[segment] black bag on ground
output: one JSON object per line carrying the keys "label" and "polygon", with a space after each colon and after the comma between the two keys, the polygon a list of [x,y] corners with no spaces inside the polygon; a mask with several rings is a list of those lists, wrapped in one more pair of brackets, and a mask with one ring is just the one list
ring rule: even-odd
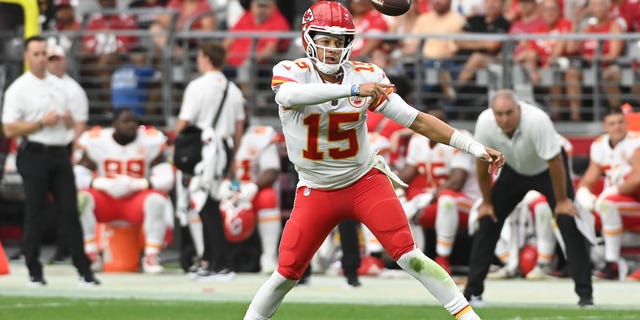
{"label": "black bag on ground", "polygon": [[[193,124],[183,128],[176,137],[174,143],[174,149],[173,160],[175,167],[184,173],[191,175],[193,175],[195,167],[202,159],[202,151],[203,143],[201,139],[202,129]],[[227,81],[219,107],[213,119],[211,127],[215,128],[217,122],[225,102],[229,85],[229,81]]]}

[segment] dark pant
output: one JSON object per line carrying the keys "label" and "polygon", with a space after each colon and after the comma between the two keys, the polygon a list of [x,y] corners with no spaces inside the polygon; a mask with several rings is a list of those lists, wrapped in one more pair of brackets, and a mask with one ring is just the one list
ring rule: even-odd
{"label": "dark pant", "polygon": [[342,253],[341,263],[344,275],[348,277],[357,276],[357,272],[360,266],[361,259],[360,255],[359,236],[358,232],[360,224],[354,220],[345,220],[338,225],[338,229],[340,233],[340,237]]}
{"label": "dark pant", "polygon": [[[467,299],[472,295],[481,295],[484,290],[484,281],[488,272],[494,256],[494,250],[506,218],[523,198],[528,191],[535,190],[545,195],[551,208],[555,208],[556,201],[550,175],[548,170],[534,176],[526,176],[519,174],[506,165],[502,170],[492,189],[491,196],[495,214],[498,221],[494,222],[490,217],[479,218],[479,228],[474,237],[470,257],[470,267],[467,285],[464,292]],[[574,218],[568,215],[556,213],[556,220],[566,246],[566,253],[570,272],[575,284],[575,291],[579,297],[592,297],[591,267],[590,263],[588,242],[577,228]],[[569,198],[574,199],[574,192],[572,182],[567,173],[567,191]]]}
{"label": "dark pant", "polygon": [[17,155],[17,168],[22,178],[26,197],[24,226],[23,251],[30,276],[43,276],[43,267],[39,260],[40,254],[40,245],[47,197],[51,194],[56,207],[61,215],[66,239],[71,253],[73,264],[82,276],[91,272],[89,268],[90,264],[84,252],[83,237],[77,206],[77,193],[69,149],[65,147],[49,147],[35,143],[24,143],[20,148]]}
{"label": "dark pant", "polygon": [[204,246],[203,259],[204,260],[209,262],[209,268],[214,271],[219,271],[222,269],[227,268],[231,269],[230,244],[227,240],[224,234],[224,229],[223,222],[219,207],[220,202],[209,197],[199,214],[203,227]]}

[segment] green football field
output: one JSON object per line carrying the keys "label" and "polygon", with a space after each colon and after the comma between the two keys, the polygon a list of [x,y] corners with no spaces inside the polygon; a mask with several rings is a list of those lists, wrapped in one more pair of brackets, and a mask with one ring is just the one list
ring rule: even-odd
{"label": "green football field", "polygon": [[[94,299],[0,296],[0,319],[6,320],[53,319],[103,319],[107,320],[144,319],[176,319],[185,320],[189,319],[200,320],[206,319],[225,320],[241,319],[248,304],[231,302],[171,301],[127,299]],[[299,320],[374,319],[401,319],[405,320],[418,319],[454,319],[441,308],[433,306],[366,305],[291,303],[285,303],[273,319],[280,320],[294,319]],[[576,308],[526,307],[485,307],[477,310],[479,315],[484,319],[552,320],[573,319],[640,319],[640,310],[600,308],[580,309]]]}

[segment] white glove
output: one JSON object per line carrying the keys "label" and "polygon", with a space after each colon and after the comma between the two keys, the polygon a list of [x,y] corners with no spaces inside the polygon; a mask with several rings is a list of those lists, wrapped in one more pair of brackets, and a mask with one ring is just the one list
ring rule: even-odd
{"label": "white glove", "polygon": [[238,200],[241,201],[251,202],[254,198],[259,190],[258,186],[254,183],[248,182],[250,183],[243,183],[241,184],[238,196]]}
{"label": "white glove", "polygon": [[581,205],[584,208],[589,211],[593,211],[595,203],[597,197],[592,193],[585,187],[582,187],[577,190],[575,198],[575,201]]}
{"label": "white glove", "polygon": [[108,194],[114,198],[120,198],[125,196],[131,193],[130,185],[130,178],[122,175],[117,175],[113,178],[99,177],[93,180],[92,186],[93,188],[104,192]]}

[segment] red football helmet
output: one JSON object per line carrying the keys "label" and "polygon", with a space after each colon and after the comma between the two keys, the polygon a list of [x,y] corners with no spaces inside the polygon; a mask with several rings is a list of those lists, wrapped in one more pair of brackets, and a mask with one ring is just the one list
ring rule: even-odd
{"label": "red football helmet", "polygon": [[240,203],[236,206],[228,200],[222,200],[220,204],[220,209],[223,221],[225,235],[228,241],[232,243],[236,243],[244,241],[252,235],[255,230],[257,221],[256,214],[253,210],[250,203]]}
{"label": "red football helmet", "polygon": [[[330,74],[334,74],[340,70],[340,66],[349,60],[353,45],[354,36],[356,32],[353,18],[349,10],[337,1],[319,1],[312,5],[304,14],[302,20],[302,39],[303,47],[307,56],[314,61],[319,70],[324,73]],[[317,33],[321,33],[344,37],[345,47],[331,50],[342,50],[340,61],[338,64],[328,64],[319,60],[317,54],[319,46],[315,45],[314,37]]]}
{"label": "red football helmet", "polygon": [[537,263],[538,255],[537,248],[535,244],[526,244],[520,251],[519,257],[519,261],[520,271],[523,276],[529,273],[533,269],[534,269]]}

